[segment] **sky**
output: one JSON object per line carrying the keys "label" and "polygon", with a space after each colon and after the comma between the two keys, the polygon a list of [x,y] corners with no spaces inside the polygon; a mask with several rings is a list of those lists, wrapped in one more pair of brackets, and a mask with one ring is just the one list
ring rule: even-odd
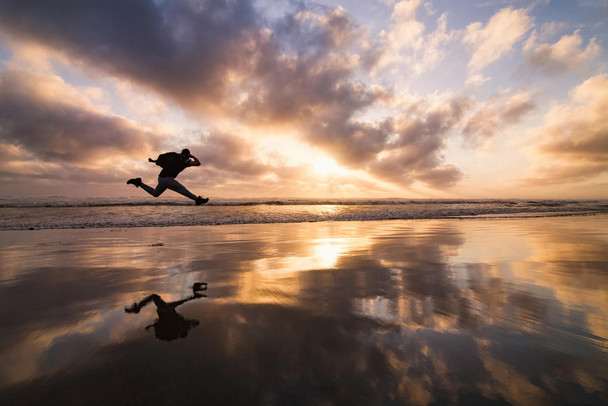
{"label": "sky", "polygon": [[177,179],[196,194],[214,197],[439,198],[606,199],[608,195],[608,0],[350,0],[0,0],[0,196],[133,196],[145,193],[124,182],[135,176],[154,186],[159,168],[146,159],[187,147],[202,163],[201,167],[187,168]]}

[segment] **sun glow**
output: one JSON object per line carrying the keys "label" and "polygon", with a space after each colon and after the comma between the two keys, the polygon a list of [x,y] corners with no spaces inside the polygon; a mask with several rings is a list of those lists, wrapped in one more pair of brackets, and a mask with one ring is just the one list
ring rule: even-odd
{"label": "sun glow", "polygon": [[329,176],[338,174],[343,171],[341,167],[332,159],[328,157],[323,156],[314,160],[314,170],[316,174],[323,176]]}

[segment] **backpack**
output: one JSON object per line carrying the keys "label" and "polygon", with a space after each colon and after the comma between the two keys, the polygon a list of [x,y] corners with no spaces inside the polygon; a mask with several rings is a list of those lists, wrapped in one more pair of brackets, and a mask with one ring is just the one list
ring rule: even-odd
{"label": "backpack", "polygon": [[183,166],[184,162],[184,159],[182,155],[175,152],[162,153],[164,154],[159,155],[155,163],[164,169],[170,167],[174,168],[175,167]]}

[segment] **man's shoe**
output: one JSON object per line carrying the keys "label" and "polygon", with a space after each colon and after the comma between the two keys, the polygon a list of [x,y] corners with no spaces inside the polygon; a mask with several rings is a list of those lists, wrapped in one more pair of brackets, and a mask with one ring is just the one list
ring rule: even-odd
{"label": "man's shoe", "polygon": [[140,309],[140,307],[138,303],[133,303],[131,306],[127,307],[125,307],[125,312],[130,313],[139,313]]}
{"label": "man's shoe", "polygon": [[207,198],[203,198],[199,196],[198,196],[196,200],[195,201],[195,205],[201,205],[206,203],[210,200]]}
{"label": "man's shoe", "polygon": [[207,285],[209,285],[205,282],[196,282],[198,283],[194,283],[192,289],[193,289],[193,293],[195,293],[199,291],[202,291],[207,290]]}
{"label": "man's shoe", "polygon": [[130,179],[125,183],[130,184],[132,184],[136,186],[136,187],[140,187],[142,183],[142,182],[141,178],[132,178],[134,179]]}

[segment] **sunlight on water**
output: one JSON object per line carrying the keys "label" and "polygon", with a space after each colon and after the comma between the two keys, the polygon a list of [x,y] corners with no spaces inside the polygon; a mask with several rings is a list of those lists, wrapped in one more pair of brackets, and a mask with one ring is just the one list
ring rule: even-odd
{"label": "sunlight on water", "polygon": [[328,241],[324,241],[315,246],[315,254],[314,258],[318,260],[315,267],[324,268],[333,268],[338,258],[343,251],[340,243],[335,241],[330,240]]}
{"label": "sunlight on water", "polygon": [[[331,402],[402,404],[505,402],[513,404],[605,404],[608,385],[608,216],[546,219],[462,220],[319,223],[173,228],[0,232],[0,303],[7,311],[1,316],[0,394],[14,400],[14,404],[36,404],[36,396],[60,400],[66,384],[89,396],[104,392],[138,401],[152,400],[158,386],[167,385],[166,378],[149,370],[134,370],[135,365],[160,363],[173,372],[169,391],[192,385],[203,389],[211,403],[264,403],[269,397],[280,403],[297,396],[306,403]],[[130,381],[134,375],[145,377],[145,383],[117,384],[116,380]],[[194,291],[194,283],[208,282],[208,290]],[[124,311],[135,303],[143,303],[133,315]],[[86,384],[91,380],[110,383],[98,386]],[[149,396],[134,388],[146,385]],[[226,389],[238,387],[227,399]],[[183,401],[195,405],[195,398]]]}

